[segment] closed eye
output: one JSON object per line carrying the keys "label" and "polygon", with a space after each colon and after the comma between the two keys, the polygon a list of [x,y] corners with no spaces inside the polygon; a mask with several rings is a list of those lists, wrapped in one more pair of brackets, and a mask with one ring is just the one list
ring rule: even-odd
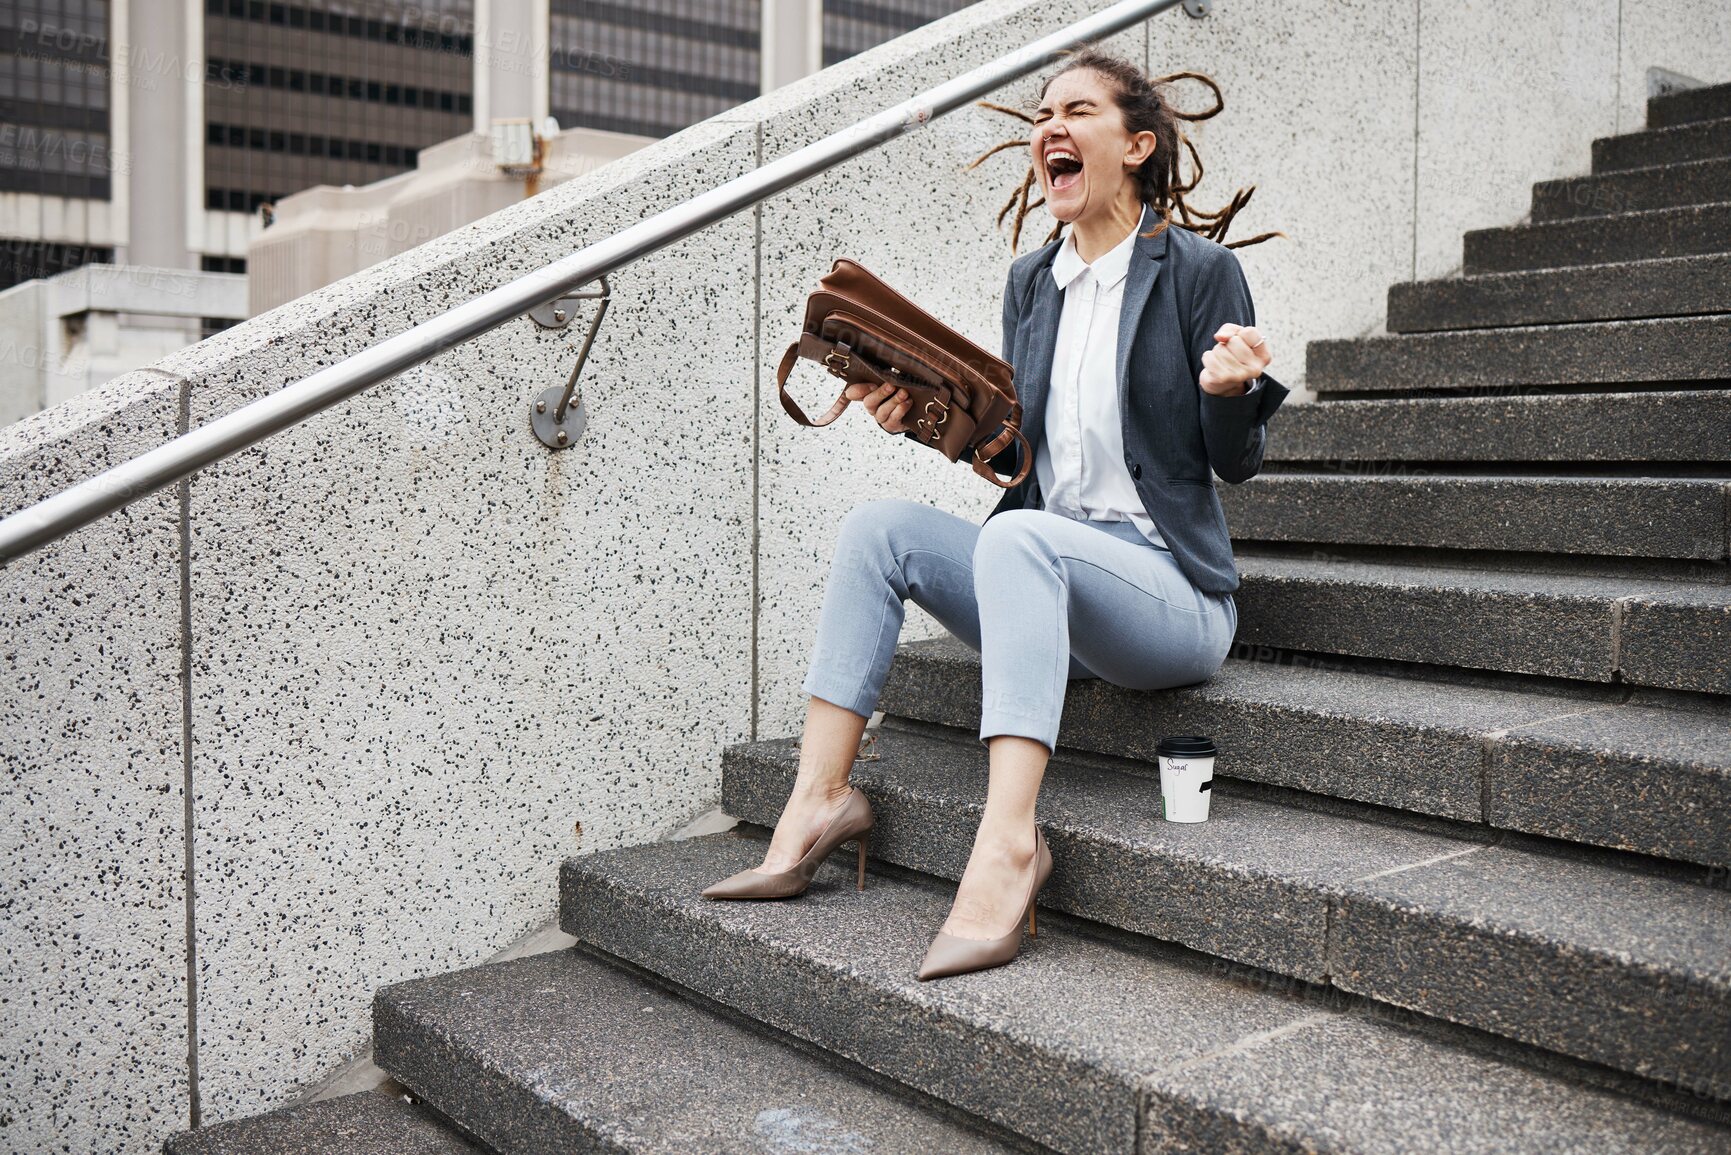
{"label": "closed eye", "polygon": [[[1071,115],[1084,114],[1091,111],[1093,102],[1081,97],[1068,102],[1066,106]],[[1040,108],[1035,112],[1034,123],[1039,123],[1044,119],[1049,118],[1051,114],[1050,109]]]}

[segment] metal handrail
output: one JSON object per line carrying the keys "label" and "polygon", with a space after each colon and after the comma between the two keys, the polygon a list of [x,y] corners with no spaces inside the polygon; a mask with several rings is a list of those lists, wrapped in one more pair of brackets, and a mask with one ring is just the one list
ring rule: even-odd
{"label": "metal handrail", "polygon": [[[1081,42],[1102,39],[1176,4],[1181,0],[1124,0],[1113,6],[642,221],[411,328],[0,520],[0,566],[366,389],[642,257],[940,116],[1052,61]],[[1199,16],[1208,9],[1203,0],[1185,0],[1186,9]]]}

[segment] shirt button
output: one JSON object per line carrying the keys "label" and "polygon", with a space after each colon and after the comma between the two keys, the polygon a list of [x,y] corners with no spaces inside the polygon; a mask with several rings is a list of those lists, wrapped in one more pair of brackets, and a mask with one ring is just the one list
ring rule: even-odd
{"label": "shirt button", "polygon": [[1131,468],[1131,473],[1133,478],[1139,479],[1141,474],[1140,465],[1138,464],[1133,464]]}

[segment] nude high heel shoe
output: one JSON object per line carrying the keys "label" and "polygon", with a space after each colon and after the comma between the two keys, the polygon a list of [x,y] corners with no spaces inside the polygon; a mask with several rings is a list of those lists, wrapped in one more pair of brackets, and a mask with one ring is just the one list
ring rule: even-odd
{"label": "nude high heel shoe", "polygon": [[[940,930],[930,945],[917,973],[918,980],[925,980],[1003,965],[1016,958],[1021,944],[1021,925],[1019,919],[1017,925],[1002,937],[990,940],[971,939],[948,934]],[[1036,826],[1035,873],[1029,889],[1024,911],[1029,935],[1036,936],[1035,915],[1035,898],[1052,872],[1053,864],[1041,830]]]}
{"label": "nude high heel shoe", "polygon": [[819,833],[817,839],[801,859],[788,869],[775,873],[766,873],[749,868],[711,885],[701,892],[702,896],[716,899],[785,898],[797,896],[805,891],[818,868],[832,851],[849,840],[858,839],[858,889],[863,892],[869,832],[875,824],[875,817],[868,798],[857,786],[852,786],[848,797]]}

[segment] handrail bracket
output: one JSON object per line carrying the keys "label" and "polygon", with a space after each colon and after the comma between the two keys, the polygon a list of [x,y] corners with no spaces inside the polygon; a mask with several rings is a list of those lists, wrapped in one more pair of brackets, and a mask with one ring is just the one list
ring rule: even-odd
{"label": "handrail bracket", "polygon": [[611,288],[607,275],[598,277],[601,289],[571,293],[536,306],[525,315],[541,328],[558,330],[567,327],[576,315],[574,301],[596,298],[600,304],[591,322],[567,382],[562,386],[550,386],[537,397],[532,405],[531,426],[537,438],[550,449],[566,449],[575,445],[588,419],[576,386],[596,333],[610,301]]}

